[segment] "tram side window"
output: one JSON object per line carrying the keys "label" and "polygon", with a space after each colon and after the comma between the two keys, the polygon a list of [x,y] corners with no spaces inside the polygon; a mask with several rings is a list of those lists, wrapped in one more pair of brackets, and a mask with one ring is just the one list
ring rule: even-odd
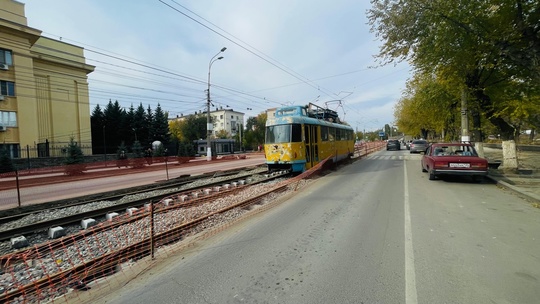
{"label": "tram side window", "polygon": [[330,126],[328,135],[329,141],[335,141],[335,135],[336,129],[331,127]]}
{"label": "tram side window", "polygon": [[339,139],[342,141],[346,141],[347,139],[347,130],[341,129],[339,129]]}
{"label": "tram side window", "polygon": [[328,127],[324,126],[321,126],[321,141],[327,141],[329,140],[328,135],[329,137],[328,133],[329,133]]}
{"label": "tram side window", "polygon": [[291,141],[292,142],[302,142],[302,129],[300,124],[292,124]]}

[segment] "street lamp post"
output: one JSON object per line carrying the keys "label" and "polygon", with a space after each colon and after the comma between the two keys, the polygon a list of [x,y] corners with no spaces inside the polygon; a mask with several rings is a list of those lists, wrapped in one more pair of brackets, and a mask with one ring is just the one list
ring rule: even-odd
{"label": "street lamp post", "polygon": [[211,102],[210,95],[210,73],[213,62],[223,59],[223,56],[217,57],[219,55],[226,50],[226,47],[224,47],[209,61],[208,78],[207,100],[207,161],[211,161],[212,157],[211,146],[211,136],[213,128],[213,125],[211,124],[210,113],[210,106]]}

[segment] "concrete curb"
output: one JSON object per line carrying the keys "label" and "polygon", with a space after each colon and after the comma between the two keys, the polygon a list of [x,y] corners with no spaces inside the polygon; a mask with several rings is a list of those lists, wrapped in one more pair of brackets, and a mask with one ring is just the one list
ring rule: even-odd
{"label": "concrete curb", "polygon": [[496,184],[501,186],[516,193],[517,194],[523,196],[532,201],[536,203],[540,203],[540,195],[539,195],[532,193],[528,193],[516,186],[492,176],[485,176],[490,179],[495,182],[496,182]]}

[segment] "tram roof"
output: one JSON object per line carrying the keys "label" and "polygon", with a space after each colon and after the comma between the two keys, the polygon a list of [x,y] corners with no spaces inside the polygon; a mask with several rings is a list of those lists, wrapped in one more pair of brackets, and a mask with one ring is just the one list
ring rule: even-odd
{"label": "tram roof", "polygon": [[276,109],[274,118],[267,121],[267,125],[274,125],[290,123],[305,123],[331,126],[346,129],[353,129],[349,126],[341,123],[336,111],[322,108],[310,104],[309,106],[287,106]]}

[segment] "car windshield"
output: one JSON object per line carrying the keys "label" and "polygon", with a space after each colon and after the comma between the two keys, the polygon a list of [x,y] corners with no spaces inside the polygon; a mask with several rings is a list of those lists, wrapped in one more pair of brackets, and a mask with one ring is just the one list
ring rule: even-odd
{"label": "car windshield", "polygon": [[418,140],[411,142],[414,144],[418,144],[423,145],[427,144],[427,142],[422,140]]}
{"label": "car windshield", "polygon": [[432,155],[437,156],[478,156],[473,146],[437,146],[435,147],[434,147]]}

